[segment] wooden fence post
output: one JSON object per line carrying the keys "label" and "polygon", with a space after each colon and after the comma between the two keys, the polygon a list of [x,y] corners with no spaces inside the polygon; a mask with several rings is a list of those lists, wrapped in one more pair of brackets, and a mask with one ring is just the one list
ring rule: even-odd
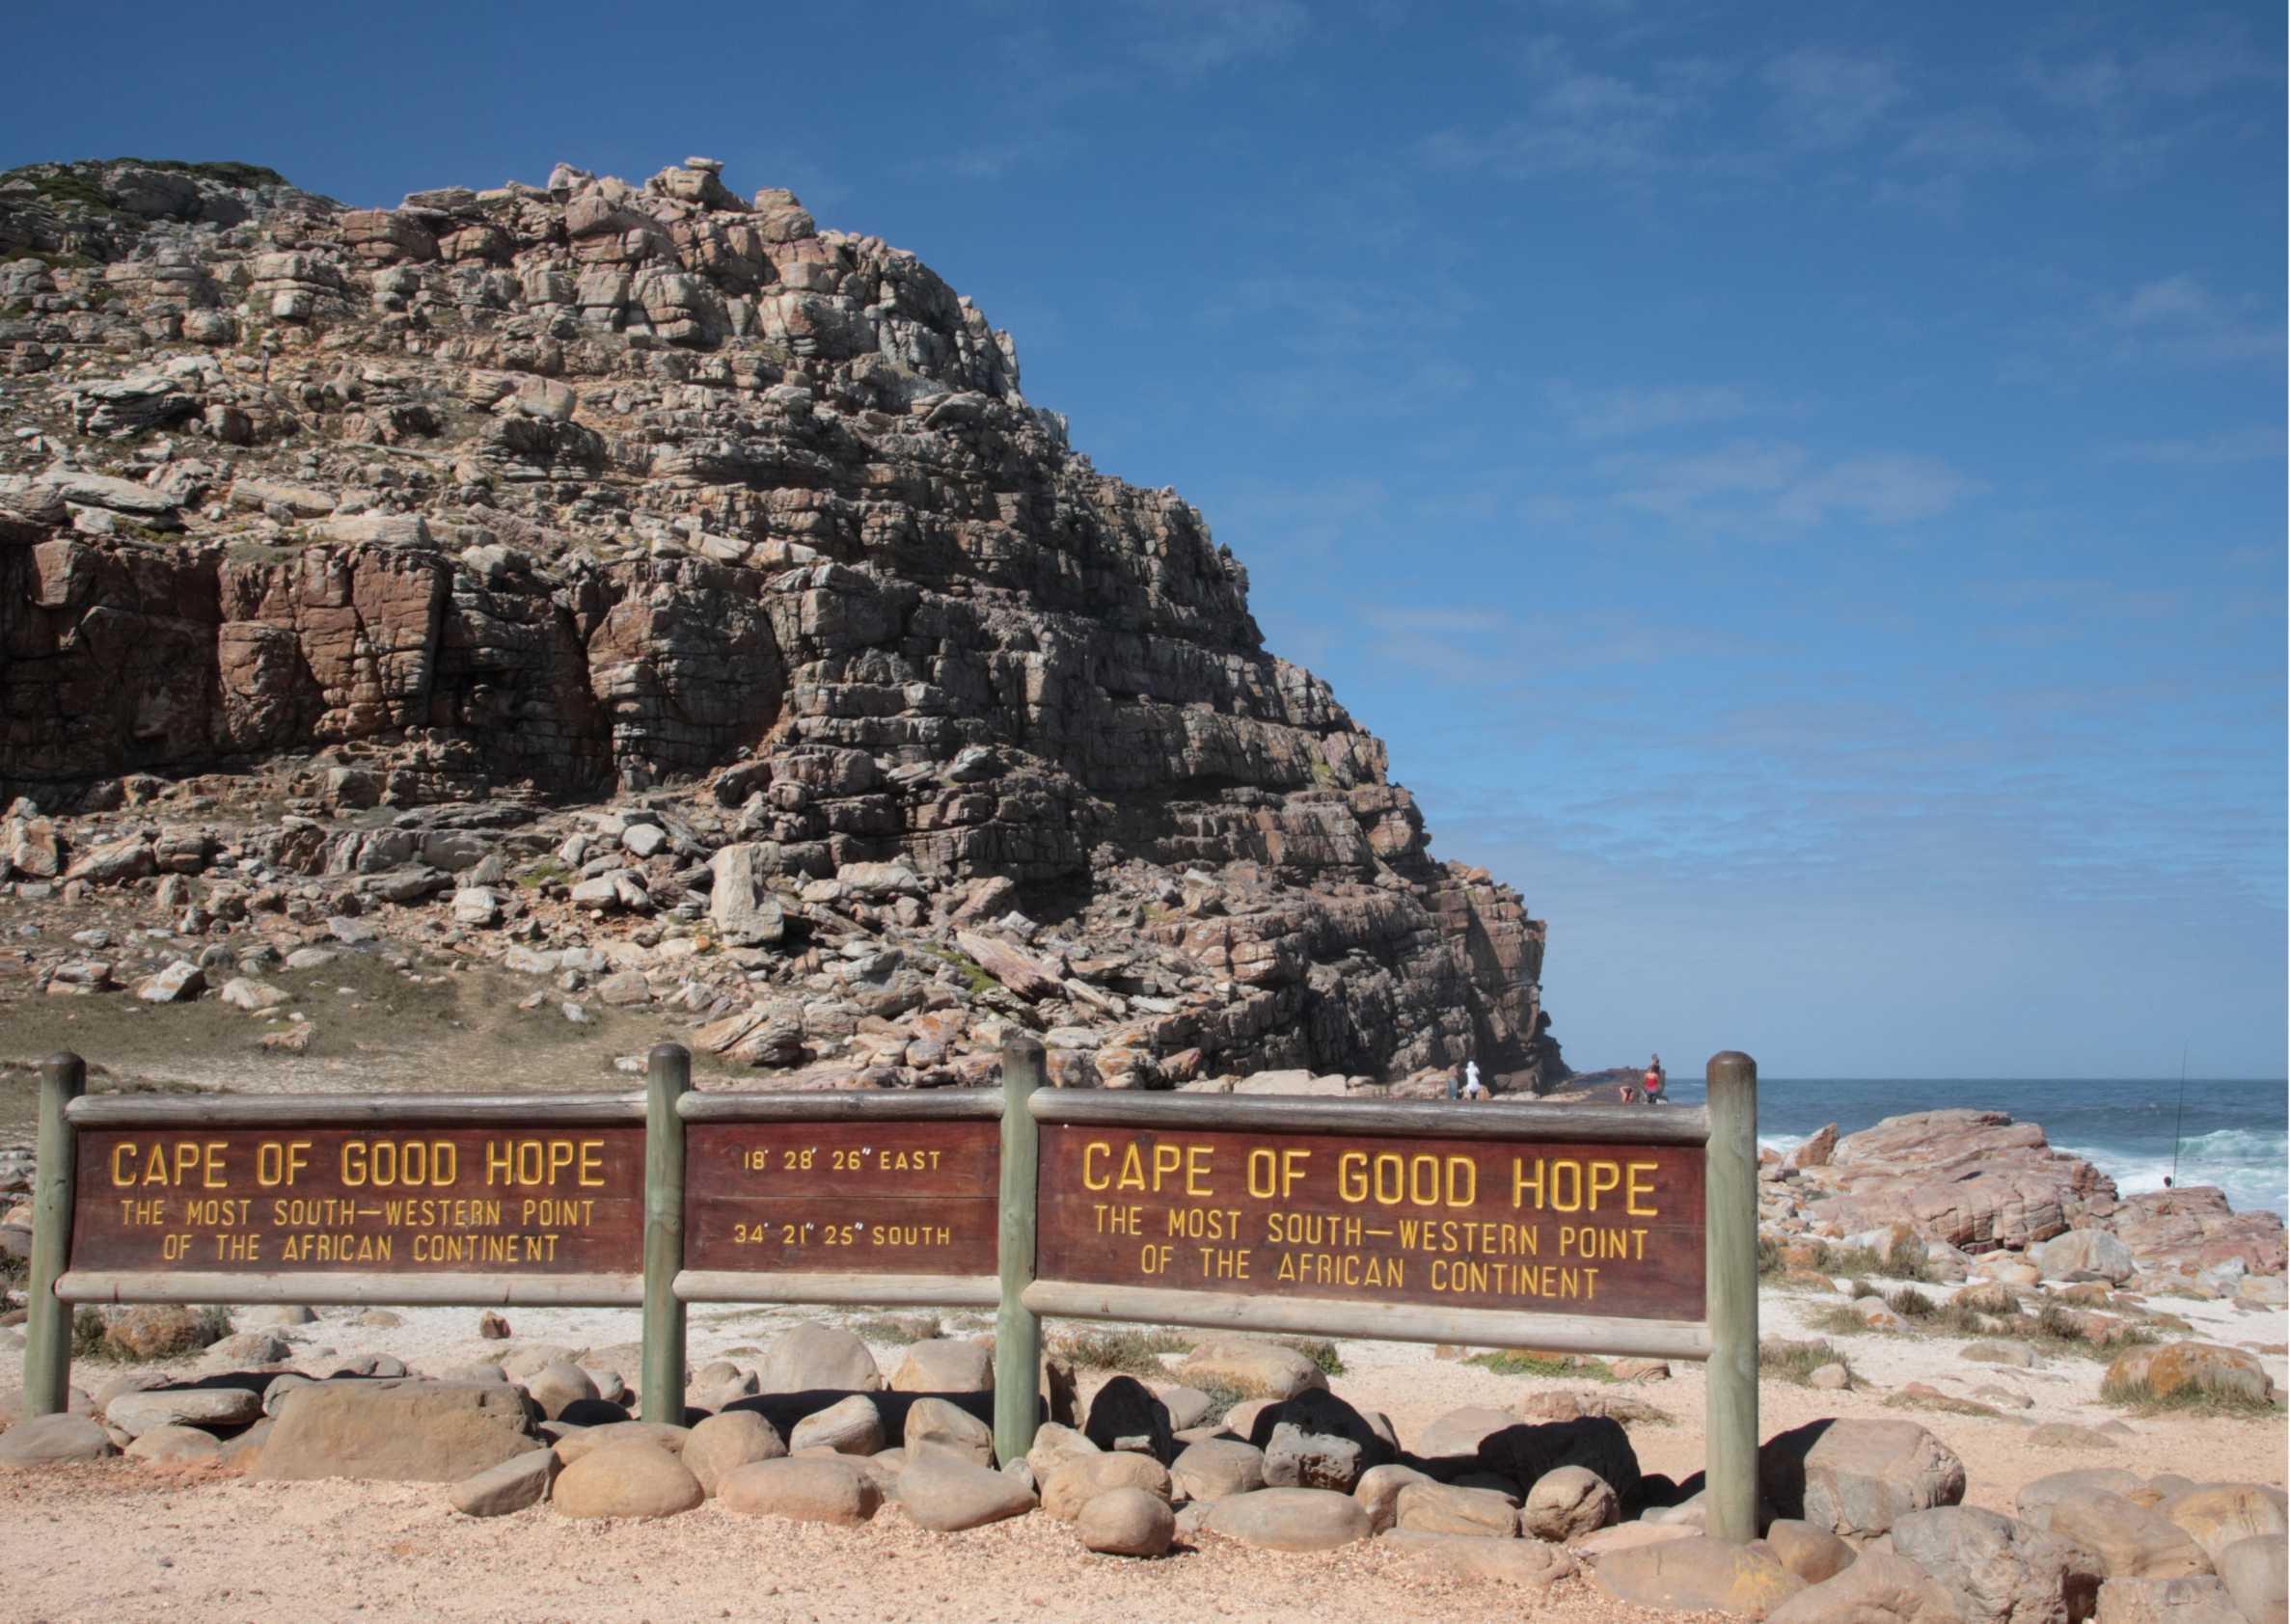
{"label": "wooden fence post", "polygon": [[54,1286],[68,1264],[75,1196],[76,1133],[64,1109],[84,1091],[86,1069],[80,1057],[67,1050],[42,1061],[37,1149],[37,1174],[22,1385],[22,1414],[27,1418],[67,1411],[74,1309],[54,1297]]}
{"label": "wooden fence post", "polygon": [[1705,1448],[1707,1506],[1706,1532],[1710,1537],[1744,1544],[1757,1537],[1758,1392],[1757,1066],[1749,1055],[1730,1050],[1710,1058],[1705,1071],[1709,1123],[1705,1185],[1707,1315],[1713,1345],[1707,1367]]}
{"label": "wooden fence post", "polygon": [[1012,1029],[1001,1044],[1003,1101],[1001,1135],[998,1259],[1000,1292],[995,1354],[995,1444],[997,1460],[1005,1465],[1029,1451],[1040,1421],[1042,1337],[1039,1318],[1022,1304],[1022,1293],[1034,1281],[1037,1235],[1037,1186],[1040,1130],[1027,1105],[1032,1095],[1045,1085],[1045,1049],[1032,1034]]}
{"label": "wooden fence post", "polygon": [[641,1420],[684,1425],[687,1363],[686,1308],[673,1289],[684,1259],[685,1127],[676,1103],[690,1087],[691,1054],[680,1045],[663,1042],[649,1050],[645,1155],[642,1337]]}

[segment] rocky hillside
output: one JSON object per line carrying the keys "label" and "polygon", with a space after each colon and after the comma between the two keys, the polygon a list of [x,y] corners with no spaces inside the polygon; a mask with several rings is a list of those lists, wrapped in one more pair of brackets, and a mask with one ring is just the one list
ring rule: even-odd
{"label": "rocky hillside", "polygon": [[[1051,1031],[1071,1080],[1143,1087],[1281,1069],[1390,1085],[1469,1056],[1524,1089],[1565,1074],[1537,998],[1544,927],[1485,871],[1433,861],[1418,807],[1323,682],[1264,650],[1240,565],[1184,500],[1099,474],[1022,390],[1015,344],[908,251],[816,225],[784,190],[740,197],[699,158],[635,184],[560,166],[546,185],[416,192],[395,209],[353,209],[241,165],[40,164],[0,176],[0,780],[16,806],[9,855],[21,884],[137,885],[206,934],[318,934],[331,920],[504,962],[520,951],[577,989],[600,952],[784,1069],[850,1056],[859,1018],[894,1026],[872,1050],[880,1082],[934,1081],[986,1010]],[[951,1013],[954,1048],[913,1035],[915,1015]]]}

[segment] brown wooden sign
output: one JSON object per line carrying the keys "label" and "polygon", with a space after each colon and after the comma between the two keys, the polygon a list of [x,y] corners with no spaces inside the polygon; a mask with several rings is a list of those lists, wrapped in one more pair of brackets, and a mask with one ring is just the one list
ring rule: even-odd
{"label": "brown wooden sign", "polygon": [[1045,1124],[1041,1131],[1037,1276],[1046,1281],[1237,1294],[1688,1321],[1704,1318],[1705,1273],[1704,1151],[1677,1145],[1556,1143]]}
{"label": "brown wooden sign", "polygon": [[994,1120],[847,1122],[695,1122],[686,1126],[685,1266],[696,1272],[992,1276],[997,1269],[999,1126]]}
{"label": "brown wooden sign", "polygon": [[426,1125],[412,1121],[374,1127],[204,1127],[87,1128],[77,1134],[76,1185],[69,1267],[75,1271],[273,1275],[283,1273],[629,1275],[642,1271],[644,1131],[641,1125]]}

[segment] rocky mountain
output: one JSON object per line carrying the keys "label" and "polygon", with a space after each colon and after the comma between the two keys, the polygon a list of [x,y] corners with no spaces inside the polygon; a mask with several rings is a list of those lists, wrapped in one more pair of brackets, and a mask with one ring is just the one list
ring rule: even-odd
{"label": "rocky mountain", "polygon": [[[1565,1075],[1538,999],[1544,927],[1485,871],[1433,860],[1419,808],[1324,683],[1265,650],[1240,564],[1181,498],[1101,474],[1021,388],[1016,345],[910,252],[816,224],[787,191],[737,195],[697,157],[636,184],[560,165],[546,184],[415,192],[396,208],[353,209],[244,165],[40,164],[0,176],[0,781],[19,804],[8,839],[21,885],[137,883],[222,930],[368,917],[492,959],[672,942],[694,1013],[780,1033],[756,1063],[813,1068],[838,1050],[804,1010],[851,992],[834,965],[867,961],[866,1019],[979,1005],[1068,1037],[1072,1080],[1146,1086],[1286,1069],[1385,1086],[1471,1056],[1523,1089]],[[902,1050],[876,1081],[934,1080]]]}

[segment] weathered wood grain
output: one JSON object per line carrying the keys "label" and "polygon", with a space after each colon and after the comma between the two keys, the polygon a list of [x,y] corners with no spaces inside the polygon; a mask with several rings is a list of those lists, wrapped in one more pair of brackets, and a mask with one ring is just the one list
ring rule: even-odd
{"label": "weathered wood grain", "polygon": [[1708,1116],[1702,1107],[1634,1107],[1517,1102],[1261,1096],[1044,1089],[1030,1097],[1032,1115],[1041,1123],[1148,1129],[1343,1133],[1392,1137],[1524,1139],[1547,1144],[1703,1145],[1708,1137]]}

